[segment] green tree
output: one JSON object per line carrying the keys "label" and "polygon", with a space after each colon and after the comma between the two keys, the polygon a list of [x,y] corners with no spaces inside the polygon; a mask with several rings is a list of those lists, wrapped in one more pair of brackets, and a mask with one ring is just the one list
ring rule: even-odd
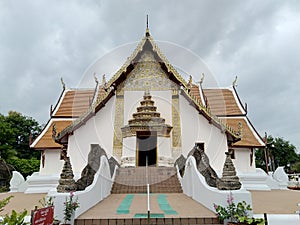
{"label": "green tree", "polygon": [[256,150],[256,166],[266,170],[266,162],[265,157],[267,154],[267,158],[269,171],[273,171],[279,166],[284,166],[287,172],[289,172],[291,165],[295,164],[296,162],[300,161],[300,156],[296,151],[296,147],[289,142],[280,137],[273,138],[272,136],[268,136],[267,141],[266,148],[264,149],[260,149]]}
{"label": "green tree", "polygon": [[11,124],[10,124],[6,122],[6,118],[4,115],[0,114],[0,155],[3,159],[7,159],[12,157],[16,155],[16,150],[14,150],[12,144],[14,140],[13,139],[15,129],[12,128]]}
{"label": "green tree", "polygon": [[[10,111],[7,116],[0,114],[0,157],[8,167],[12,170],[14,169],[18,171],[25,177],[32,174],[34,172],[39,170],[39,166],[40,152],[30,149],[29,145],[30,139],[34,140],[41,131],[41,127],[37,121],[30,117],[22,115],[22,114],[14,111]],[[4,186],[0,189],[7,190],[10,177],[8,176]],[[8,172],[4,171],[6,173]]]}
{"label": "green tree", "polygon": [[22,114],[14,111],[10,111],[7,116],[0,114],[0,143],[1,157],[6,160],[15,156],[19,158],[26,159],[34,158],[39,159],[40,154],[36,151],[33,151],[29,146],[29,139],[35,139],[41,131],[41,127],[37,121],[30,117],[22,115]]}
{"label": "green tree", "polygon": [[292,168],[292,172],[293,171],[296,173],[300,173],[300,159],[299,161],[292,165],[291,170]]}
{"label": "green tree", "polygon": [[7,162],[8,164],[13,165],[14,169],[22,174],[25,178],[30,175],[34,172],[38,171],[40,166],[40,160],[34,159],[36,158],[26,159],[21,159],[14,157],[15,158],[8,159]]}

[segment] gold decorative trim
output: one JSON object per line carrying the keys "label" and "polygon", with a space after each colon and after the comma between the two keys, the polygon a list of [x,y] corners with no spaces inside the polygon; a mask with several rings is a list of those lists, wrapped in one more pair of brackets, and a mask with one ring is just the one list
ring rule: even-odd
{"label": "gold decorative trim", "polygon": [[123,147],[121,127],[123,127],[124,123],[124,95],[118,95],[117,93],[116,97],[115,108],[114,131],[113,146],[113,155],[119,157],[123,156],[122,155],[122,149]]}
{"label": "gold decorative trim", "polygon": [[142,53],[141,57],[138,61],[134,63],[134,68],[128,75],[126,79],[119,86],[120,89],[124,91],[146,91],[144,90],[155,91],[170,90],[175,89],[178,85],[169,79],[168,76],[162,68],[160,64],[156,60],[152,51],[147,50]]}
{"label": "gold decorative trim", "polygon": [[176,89],[177,90],[173,90],[172,99],[172,123],[173,127],[172,134],[172,140],[173,154],[174,156],[178,156],[181,154],[182,148],[181,150],[182,145],[181,128],[180,108],[179,99],[178,90]]}
{"label": "gold decorative trim", "polygon": [[132,126],[128,125],[126,126],[121,128],[122,132],[122,137],[124,138],[134,136],[136,136],[137,131],[138,132],[147,132],[145,131],[153,132],[157,132],[157,136],[160,137],[170,137],[170,132],[172,128],[171,126],[165,124],[163,125],[156,125],[150,126],[152,125],[146,125]]}

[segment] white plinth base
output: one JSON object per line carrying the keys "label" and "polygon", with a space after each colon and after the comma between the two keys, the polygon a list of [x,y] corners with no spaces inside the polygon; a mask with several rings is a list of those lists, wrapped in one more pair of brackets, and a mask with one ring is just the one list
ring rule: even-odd
{"label": "white plinth base", "polygon": [[28,186],[24,193],[48,193],[49,190],[57,187],[60,176],[59,174],[49,175],[39,175],[38,171],[37,173],[33,173],[31,176],[27,177],[26,183],[27,181]]}
{"label": "white plinth base", "polygon": [[270,175],[266,174],[262,169],[256,169],[256,172],[248,173],[238,173],[238,175],[242,184],[243,184],[243,188],[247,189],[248,190],[264,190],[287,189],[287,182],[281,182],[275,179]]}

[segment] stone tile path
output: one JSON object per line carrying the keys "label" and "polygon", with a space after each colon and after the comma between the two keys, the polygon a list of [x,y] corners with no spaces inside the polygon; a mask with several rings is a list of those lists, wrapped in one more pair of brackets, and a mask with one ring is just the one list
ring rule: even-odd
{"label": "stone tile path", "polygon": [[300,202],[300,191],[294,190],[273,190],[271,191],[252,191],[251,190],[254,213],[257,214],[267,213],[270,214],[293,214],[298,210],[300,210],[300,208],[298,205]]}
{"label": "stone tile path", "polygon": [[[150,203],[151,213],[159,214],[163,214],[165,218],[170,217],[196,217],[209,218],[216,217],[215,214],[200,204],[183,194],[177,193],[171,194],[151,194],[150,199]],[[133,218],[137,214],[143,214],[147,213],[147,196],[144,194],[135,194],[129,207],[128,206],[128,211],[121,214],[118,211],[119,207],[127,196],[127,194],[112,194],[109,196],[100,203],[93,207],[88,211],[79,216],[78,219],[90,219],[125,218]]]}
{"label": "stone tile path", "polygon": [[47,195],[45,194],[34,194],[14,193],[0,193],[0,200],[1,200],[9,196],[14,196],[10,201],[8,205],[4,207],[4,209],[1,213],[0,211],[0,215],[4,215],[7,213],[11,213],[12,209],[13,209],[18,212],[20,212],[26,209],[30,215],[31,210],[33,210],[35,206],[39,206],[40,208],[41,204],[40,205],[39,200],[41,200]]}

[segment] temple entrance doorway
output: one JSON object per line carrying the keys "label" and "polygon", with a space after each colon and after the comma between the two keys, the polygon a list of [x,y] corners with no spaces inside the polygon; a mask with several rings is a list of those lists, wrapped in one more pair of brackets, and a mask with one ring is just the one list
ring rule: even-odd
{"label": "temple entrance doorway", "polygon": [[137,132],[137,150],[136,152],[137,166],[146,166],[146,161],[148,158],[148,165],[151,166],[155,166],[157,163],[157,132],[154,132],[147,131],[143,132]]}

